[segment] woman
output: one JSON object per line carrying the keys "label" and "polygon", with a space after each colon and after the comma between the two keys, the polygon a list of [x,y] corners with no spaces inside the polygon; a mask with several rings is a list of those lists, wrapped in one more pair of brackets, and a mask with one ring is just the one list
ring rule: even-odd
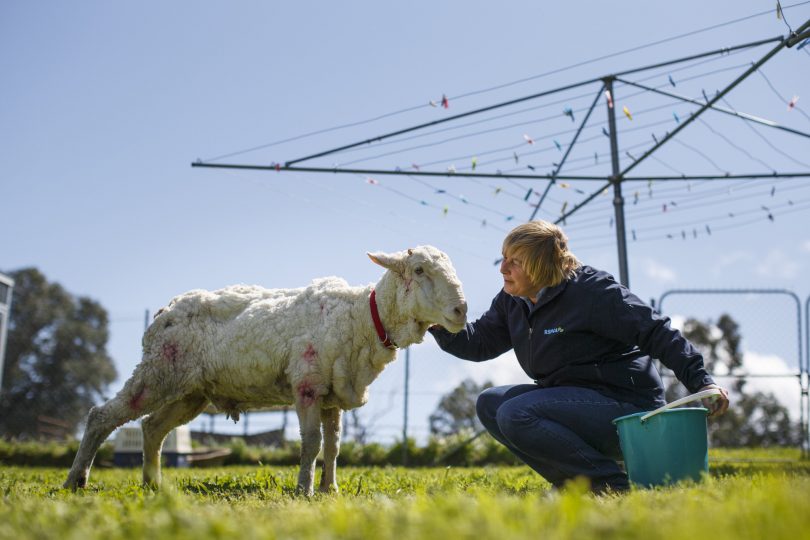
{"label": "woman", "polygon": [[[651,410],[665,404],[663,384],[651,358],[660,359],[692,393],[709,388],[719,388],[707,372],[701,355],[680,333],[609,274],[581,264],[568,249],[565,234],[555,225],[540,220],[518,226],[504,239],[500,270],[505,284],[486,313],[455,335],[438,326],[429,329],[442,349],[458,357],[474,361],[489,360],[513,348],[519,364],[535,383],[496,387],[485,390],[477,399],[477,415],[492,436],[557,488],[578,475],[589,478],[593,492],[628,490],[628,479],[616,460],[622,458],[616,429],[611,420],[627,414]],[[728,393],[722,388],[720,398],[706,403],[711,415],[724,413],[728,406]]]}

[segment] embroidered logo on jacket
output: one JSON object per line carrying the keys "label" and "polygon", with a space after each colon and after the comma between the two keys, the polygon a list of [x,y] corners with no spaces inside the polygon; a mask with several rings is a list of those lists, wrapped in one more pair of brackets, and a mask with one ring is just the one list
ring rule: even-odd
{"label": "embroidered logo on jacket", "polygon": [[562,327],[555,327],[557,328],[552,328],[544,329],[544,334],[547,335],[562,333],[565,331]]}

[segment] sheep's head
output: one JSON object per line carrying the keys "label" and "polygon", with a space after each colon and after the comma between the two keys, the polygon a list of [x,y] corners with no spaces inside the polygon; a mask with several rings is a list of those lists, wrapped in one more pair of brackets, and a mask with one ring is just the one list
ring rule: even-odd
{"label": "sheep's head", "polygon": [[401,309],[407,309],[408,315],[418,322],[422,332],[431,324],[439,324],[452,332],[458,332],[464,328],[466,321],[467,306],[460,282],[449,258],[446,254],[432,246],[420,246],[408,250],[391,254],[379,253],[368,253],[371,260],[389,270],[396,276],[398,284],[397,302]]}

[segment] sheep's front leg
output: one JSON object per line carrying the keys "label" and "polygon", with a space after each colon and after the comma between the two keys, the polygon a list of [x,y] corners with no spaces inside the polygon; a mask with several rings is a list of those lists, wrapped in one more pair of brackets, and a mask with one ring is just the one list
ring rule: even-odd
{"label": "sheep's front leg", "polygon": [[[74,490],[85,487],[88,481],[91,467],[98,449],[103,442],[116,428],[129,421],[136,419],[142,414],[141,410],[148,411],[148,395],[144,386],[139,387],[133,377],[113,399],[102,405],[90,409],[84,434],[66,481],[64,487]],[[141,388],[137,392],[134,388]]]}
{"label": "sheep's front leg", "polygon": [[313,489],[316,459],[321,447],[321,416],[320,399],[315,400],[307,396],[296,398],[296,409],[299,420],[301,439],[301,457],[297,491],[306,495],[313,495]]}
{"label": "sheep's front leg", "polygon": [[91,467],[98,449],[103,442],[112,432],[116,428],[127,421],[134,419],[132,415],[128,415],[127,407],[118,399],[114,399],[101,406],[92,407],[89,412],[85,432],[67,478],[63,486],[73,490],[86,487]]}
{"label": "sheep's front leg", "polygon": [[324,459],[323,472],[319,487],[319,491],[324,492],[338,492],[338,488],[336,480],[336,462],[339,451],[341,428],[341,409],[336,407],[321,410],[321,420],[323,428],[324,446]]}

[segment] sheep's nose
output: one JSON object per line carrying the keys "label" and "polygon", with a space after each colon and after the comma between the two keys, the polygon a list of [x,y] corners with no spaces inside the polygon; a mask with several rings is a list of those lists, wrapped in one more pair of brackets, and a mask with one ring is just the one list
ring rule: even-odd
{"label": "sheep's nose", "polygon": [[455,307],[453,311],[457,318],[460,319],[466,319],[467,310],[467,306],[466,302],[462,302],[462,303]]}

